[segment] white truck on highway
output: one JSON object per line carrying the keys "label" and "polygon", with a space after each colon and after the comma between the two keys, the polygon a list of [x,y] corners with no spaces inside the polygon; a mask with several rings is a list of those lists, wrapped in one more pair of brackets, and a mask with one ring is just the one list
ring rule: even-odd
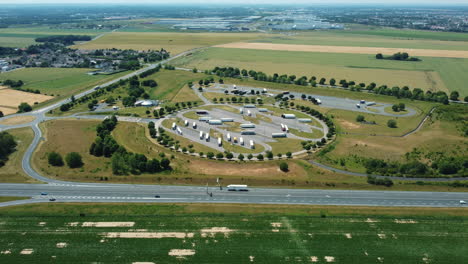
{"label": "white truck on highway", "polygon": [[227,186],[228,191],[247,191],[249,190],[247,185],[242,185],[232,184]]}

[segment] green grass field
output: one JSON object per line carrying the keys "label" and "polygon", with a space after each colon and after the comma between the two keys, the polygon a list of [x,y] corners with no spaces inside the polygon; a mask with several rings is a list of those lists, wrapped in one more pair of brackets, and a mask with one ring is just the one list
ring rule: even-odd
{"label": "green grass field", "polygon": [[229,66],[262,71],[271,74],[275,73],[311,76],[330,78],[351,80],[368,83],[375,82],[379,85],[385,84],[389,86],[397,85],[401,87],[406,85],[412,88],[420,88],[433,91],[439,90],[444,91],[458,90],[462,95],[468,94],[468,90],[464,84],[468,81],[468,77],[464,74],[468,69],[468,59],[442,58],[425,57],[420,63],[383,60],[376,60],[373,55],[302,52],[257,50],[218,48],[210,48],[175,60],[174,65],[190,68],[196,67],[200,69],[211,69],[216,66]]}
{"label": "green grass field", "polygon": [[9,47],[14,47],[23,48],[36,43],[34,38],[54,35],[67,35],[71,34],[88,35],[93,37],[104,32],[97,30],[73,29],[52,29],[46,26],[30,26],[26,27],[20,26],[18,27],[0,28],[0,46]]}
{"label": "green grass field", "polygon": [[195,94],[192,90],[188,88],[187,83],[190,82],[196,83],[198,80],[203,79],[208,76],[203,73],[195,73],[186,71],[178,70],[161,70],[161,71],[146,78],[143,80],[152,79],[158,83],[158,87],[148,89],[151,99],[162,100],[167,100],[175,102],[201,101]]}
{"label": "green grass field", "polygon": [[[448,157],[452,156],[457,157],[462,157],[467,155],[468,140],[463,136],[461,131],[457,128],[458,124],[456,121],[451,121],[440,119],[434,116],[428,120],[422,128],[417,132],[405,137],[388,137],[372,136],[373,131],[377,133],[385,134],[385,129],[376,125],[365,125],[351,120],[351,116],[347,118],[347,113],[337,113],[335,109],[328,113],[336,116],[338,131],[348,133],[339,135],[333,149],[322,157],[320,157],[323,162],[328,163],[335,167],[347,170],[354,171],[365,172],[365,169],[361,163],[357,162],[360,157],[381,159],[392,161],[406,162],[405,154],[414,150],[424,153],[438,153]],[[409,129],[410,125],[416,126],[417,120],[413,119],[401,124]],[[398,118],[396,123],[402,123],[402,118]]]}
{"label": "green grass field", "polygon": [[0,183],[37,183],[39,182],[28,176],[23,172],[21,164],[23,156],[27,148],[32,141],[34,136],[32,129],[28,128],[20,128],[16,129],[12,129],[7,132],[14,136],[17,143],[18,144],[15,152],[12,153],[9,157],[9,159],[3,167],[0,167]]}
{"label": "green grass field", "polygon": [[[0,258],[5,263],[48,263],[52,261],[66,263],[100,262],[121,263],[149,262],[154,263],[271,263],[304,262],[367,263],[462,263],[466,256],[467,223],[467,209],[447,209],[338,207],[263,205],[153,204],[42,204],[10,207],[0,209],[0,248],[3,253]],[[129,227],[83,227],[84,222],[108,225],[114,222],[125,222]],[[122,232],[130,236],[154,234],[163,238],[137,238],[107,237]],[[178,255],[184,251],[187,255]],[[79,213],[86,215],[80,218]]]}
{"label": "green grass field", "polygon": [[255,33],[185,33],[163,32],[115,32],[106,35],[96,40],[80,45],[75,45],[74,48],[85,49],[94,49],[117,48],[121,49],[152,50],[158,50],[163,48],[169,51],[172,55],[196,48],[210,46],[225,43],[240,41],[245,41],[259,38],[263,35]]}
{"label": "green grass field", "polygon": [[21,80],[26,84],[22,87],[36,90],[36,89],[40,90],[41,94],[54,95],[56,98],[38,105],[41,106],[58,100],[61,98],[65,98],[84,90],[89,89],[99,84],[115,79],[128,73],[129,72],[123,72],[111,75],[90,75],[86,74],[92,69],[70,68],[25,68],[9,72],[0,74],[0,80],[12,79],[13,80]]}

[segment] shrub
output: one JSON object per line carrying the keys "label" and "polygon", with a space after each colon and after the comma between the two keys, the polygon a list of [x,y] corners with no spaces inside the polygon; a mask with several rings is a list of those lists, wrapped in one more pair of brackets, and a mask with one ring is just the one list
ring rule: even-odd
{"label": "shrub", "polygon": [[395,120],[391,119],[389,121],[388,119],[387,126],[391,128],[396,128],[397,126],[397,122]]}
{"label": "shrub", "polygon": [[359,115],[356,117],[356,121],[359,122],[364,122],[365,121],[365,117],[363,115]]}
{"label": "shrub", "polygon": [[76,152],[71,152],[67,154],[65,158],[68,166],[71,168],[78,168],[83,166],[82,158],[80,154]]}
{"label": "shrub", "polygon": [[284,172],[288,172],[289,171],[289,167],[287,163],[285,162],[281,162],[279,165],[280,170]]}
{"label": "shrub", "polygon": [[62,157],[59,153],[53,152],[52,152],[48,154],[48,163],[53,166],[63,166],[64,164]]}

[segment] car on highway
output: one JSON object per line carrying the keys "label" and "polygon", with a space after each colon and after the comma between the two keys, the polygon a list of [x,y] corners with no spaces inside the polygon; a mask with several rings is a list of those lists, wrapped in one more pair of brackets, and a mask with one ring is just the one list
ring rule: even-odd
{"label": "car on highway", "polygon": [[160,198],[160,195],[156,195],[153,197],[157,198]]}
{"label": "car on highway", "polygon": [[56,201],[56,199],[54,198],[50,198],[49,201]]}
{"label": "car on highway", "polygon": [[41,192],[41,195],[48,195],[48,193],[46,192]]}
{"label": "car on highway", "polygon": [[467,202],[463,200],[459,200],[461,201],[458,203],[463,204],[467,204]]}

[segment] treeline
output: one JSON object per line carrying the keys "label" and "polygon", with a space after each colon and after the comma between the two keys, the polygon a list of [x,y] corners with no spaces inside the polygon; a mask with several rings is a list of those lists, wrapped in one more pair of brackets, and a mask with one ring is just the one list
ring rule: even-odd
{"label": "treeline", "polygon": [[404,52],[403,53],[399,52],[389,56],[384,56],[384,55],[380,53],[376,54],[376,59],[383,60],[389,60],[406,61],[422,61],[418,58],[414,57],[410,57],[408,53]]}
{"label": "treeline", "polygon": [[119,145],[111,135],[111,133],[117,125],[117,118],[113,116],[110,118],[105,120],[96,128],[97,138],[90,148],[90,154],[98,157],[102,156],[111,158],[111,165],[113,174],[118,175],[126,175],[130,173],[136,175],[143,173],[155,173],[167,170],[171,170],[169,158],[162,158],[161,160],[153,159],[149,159],[143,154],[138,154],[127,151],[124,147]]}
{"label": "treeline", "polygon": [[432,161],[430,165],[416,160],[413,160],[406,163],[402,163],[395,161],[387,161],[371,158],[365,160],[363,164],[368,174],[394,175],[399,176],[405,176],[416,177],[414,176],[428,177],[440,174],[441,175],[449,175],[464,174],[468,168],[468,162],[462,158],[448,157],[443,157]]}
{"label": "treeline", "polygon": [[21,87],[24,85],[24,82],[21,80],[16,81],[8,79],[2,82],[3,85],[8,86],[13,89],[21,91],[26,92],[37,94],[41,94],[40,90],[36,89],[24,88]]}
{"label": "treeline", "polygon": [[[208,74],[215,74],[220,77],[243,78],[251,78],[258,81],[291,84],[316,87],[319,85],[333,87],[345,88],[351,91],[359,92],[365,90],[371,93],[393,96],[399,98],[406,98],[416,100],[437,102],[445,104],[449,104],[449,96],[443,91],[434,92],[428,91],[424,92],[421,88],[415,88],[412,90],[407,86],[402,87],[396,86],[390,88],[386,85],[377,86],[377,84],[373,82],[367,85],[364,83],[357,83],[354,81],[348,81],[344,78],[338,82],[333,78],[329,79],[328,83],[326,78],[319,78],[315,76],[309,77],[303,76],[298,78],[296,75],[280,75],[276,73],[272,75],[268,75],[260,71],[248,70],[230,67],[215,67],[213,70],[205,72]],[[458,93],[453,91],[450,95],[450,100],[458,100]]]}
{"label": "treeline", "polygon": [[159,63],[155,68],[149,69],[139,74],[140,79],[141,78],[145,78],[160,71],[161,67],[161,66]]}
{"label": "treeline", "polygon": [[90,41],[92,38],[90,36],[82,35],[52,35],[54,36],[39,37],[35,39],[36,42],[45,43],[43,42],[60,43],[66,45],[73,45],[75,41]]}
{"label": "treeline", "polygon": [[17,144],[13,136],[7,132],[0,132],[0,167],[3,167],[8,159],[9,155],[14,152],[17,145]]}

